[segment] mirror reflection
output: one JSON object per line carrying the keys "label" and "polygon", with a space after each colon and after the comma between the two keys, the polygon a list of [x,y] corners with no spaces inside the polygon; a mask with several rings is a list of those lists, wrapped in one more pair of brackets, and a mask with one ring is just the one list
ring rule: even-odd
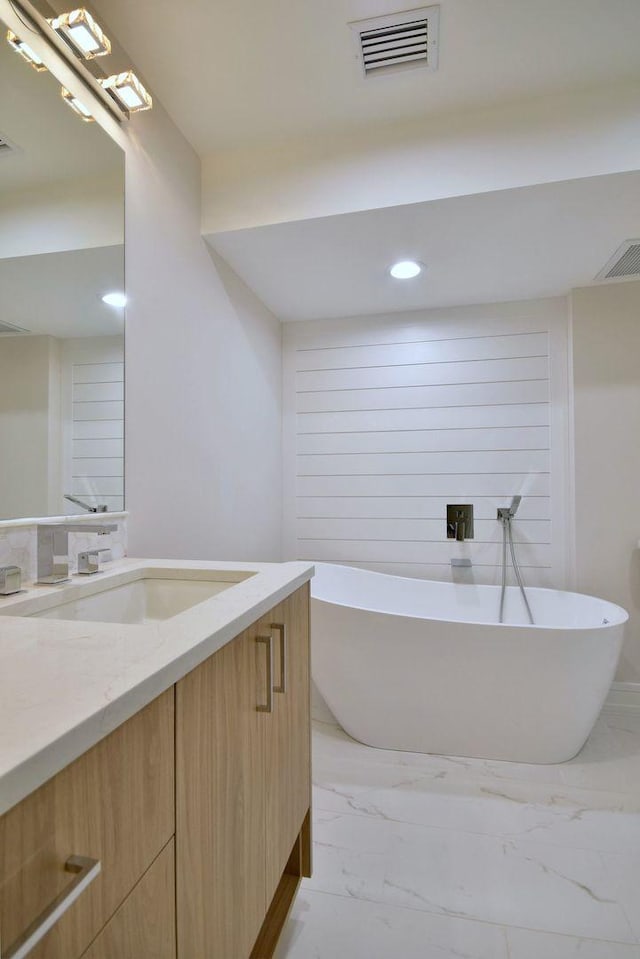
{"label": "mirror reflection", "polygon": [[96,123],[83,123],[61,99],[59,82],[50,72],[36,72],[5,42],[6,27],[0,22],[0,252],[0,519],[79,513],[84,508],[65,497],[72,497],[92,509],[123,510],[124,436],[124,308],[102,300],[112,294],[124,295],[124,153]]}

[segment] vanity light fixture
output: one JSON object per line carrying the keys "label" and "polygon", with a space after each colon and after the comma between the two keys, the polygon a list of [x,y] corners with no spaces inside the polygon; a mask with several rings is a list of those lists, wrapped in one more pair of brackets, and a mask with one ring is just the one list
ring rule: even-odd
{"label": "vanity light fixture", "polygon": [[416,261],[408,260],[396,262],[389,270],[392,277],[399,279],[409,279],[414,278],[420,274],[423,270],[424,266]]}
{"label": "vanity light fixture", "polygon": [[121,309],[125,307],[127,302],[127,298],[124,292],[115,291],[106,294],[101,297],[102,302],[112,307]]}
{"label": "vanity light fixture", "polygon": [[92,59],[99,56],[108,55],[111,51],[111,43],[91,14],[82,7],[49,20],[50,25],[56,33],[64,39],[77,55],[84,59]]}
{"label": "vanity light fixture", "polygon": [[37,72],[47,71],[47,67],[37,54],[28,44],[23,41],[14,33],[8,29],[6,37],[7,41],[14,51],[21,55]]}
{"label": "vanity light fixture", "polygon": [[[111,42],[89,11],[84,8],[78,8],[53,18],[45,18],[30,0],[11,0],[12,4],[23,10],[33,24],[34,32],[40,34],[48,44],[62,56],[94,98],[114,116],[118,122],[128,119],[131,113],[152,109],[153,103],[151,96],[131,69],[106,77],[99,77],[83,63],[78,61],[88,60],[111,53]],[[46,65],[36,52],[10,30],[6,38],[13,48],[38,71],[47,70]],[[87,123],[95,119],[91,111],[64,86],[61,94],[72,109]]]}
{"label": "vanity light fixture", "polygon": [[93,122],[95,119],[90,112],[78,98],[66,88],[62,86],[61,91],[61,96],[74,112],[85,122]]}
{"label": "vanity light fixture", "polygon": [[153,104],[152,98],[132,70],[124,72],[98,81],[101,85],[121,107],[123,107],[130,113],[151,109]]}

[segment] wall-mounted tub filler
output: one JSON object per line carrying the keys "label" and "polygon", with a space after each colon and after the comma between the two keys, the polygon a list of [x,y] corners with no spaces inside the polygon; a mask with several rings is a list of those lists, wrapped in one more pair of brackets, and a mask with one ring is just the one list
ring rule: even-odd
{"label": "wall-mounted tub filler", "polygon": [[473,504],[447,504],[447,538],[454,539],[461,542],[465,540],[474,538]]}

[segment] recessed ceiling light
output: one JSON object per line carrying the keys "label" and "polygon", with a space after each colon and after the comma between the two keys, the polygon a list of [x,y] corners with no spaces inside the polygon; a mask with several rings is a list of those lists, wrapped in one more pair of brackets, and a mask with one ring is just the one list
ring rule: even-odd
{"label": "recessed ceiling light", "polygon": [[125,308],[127,301],[127,296],[122,292],[115,291],[106,294],[101,297],[103,303],[116,308]]}
{"label": "recessed ceiling light", "polygon": [[389,270],[391,276],[397,279],[409,279],[417,276],[423,271],[423,266],[418,262],[410,260],[396,262]]}

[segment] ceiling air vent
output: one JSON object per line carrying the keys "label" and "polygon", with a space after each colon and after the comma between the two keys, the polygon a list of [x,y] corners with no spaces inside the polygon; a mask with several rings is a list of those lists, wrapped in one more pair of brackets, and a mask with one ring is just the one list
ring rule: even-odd
{"label": "ceiling air vent", "polygon": [[437,67],[439,6],[417,8],[392,15],[354,22],[350,24],[357,47],[358,55],[366,77],[420,67],[435,71]]}
{"label": "ceiling air vent", "polygon": [[9,334],[13,335],[18,334],[26,334],[30,332],[23,328],[21,328],[5,322],[0,322],[0,335],[5,334]]}
{"label": "ceiling air vent", "polygon": [[599,280],[634,278],[640,278],[640,238],[625,241],[594,279]]}

